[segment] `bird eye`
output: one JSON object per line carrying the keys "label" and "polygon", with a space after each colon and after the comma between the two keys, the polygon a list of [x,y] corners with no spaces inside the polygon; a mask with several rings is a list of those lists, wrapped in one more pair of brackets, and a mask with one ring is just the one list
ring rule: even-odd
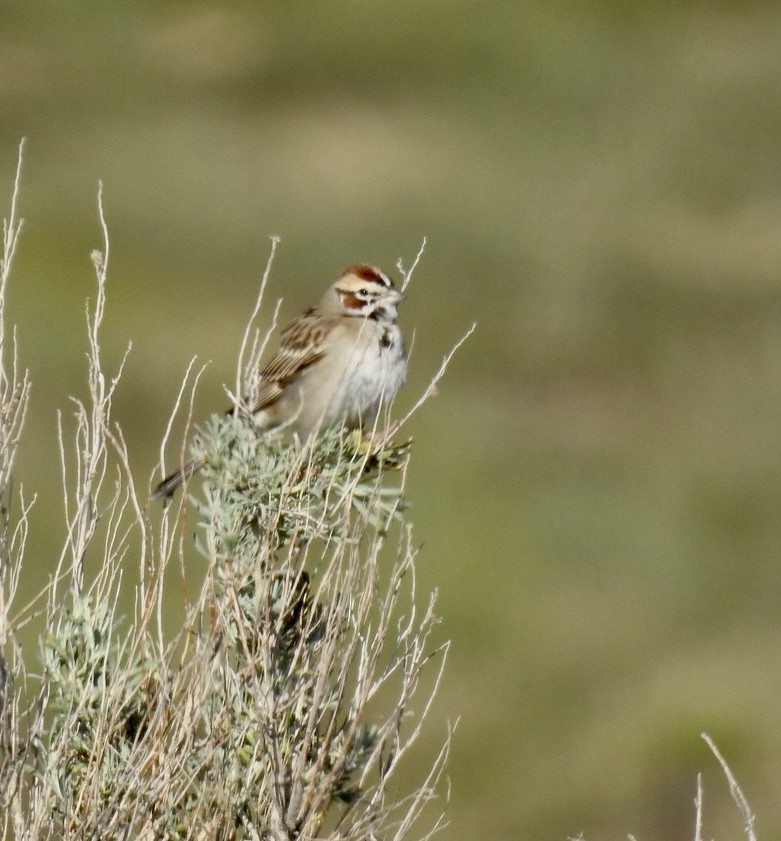
{"label": "bird eye", "polygon": [[364,287],[359,290],[359,295],[366,297],[370,294],[369,293],[368,289]]}

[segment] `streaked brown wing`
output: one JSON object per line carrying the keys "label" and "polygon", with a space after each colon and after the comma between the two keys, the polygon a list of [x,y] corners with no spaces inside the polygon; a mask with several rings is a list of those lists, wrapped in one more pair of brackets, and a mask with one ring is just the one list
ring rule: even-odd
{"label": "streaked brown wing", "polygon": [[280,347],[262,370],[257,400],[251,411],[258,412],[273,404],[282,394],[286,386],[292,382],[305,370],[323,356],[326,325],[314,310],[308,310],[289,324],[282,333]]}

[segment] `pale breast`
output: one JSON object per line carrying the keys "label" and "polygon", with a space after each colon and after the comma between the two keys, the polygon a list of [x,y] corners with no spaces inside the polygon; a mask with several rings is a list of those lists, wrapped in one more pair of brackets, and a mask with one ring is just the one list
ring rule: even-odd
{"label": "pale breast", "polygon": [[342,421],[351,427],[364,426],[374,421],[379,411],[389,405],[406,378],[406,352],[398,325],[382,326],[369,321],[352,341],[348,334],[341,337],[341,341],[333,343],[324,357],[303,374],[296,386],[287,397],[299,407],[291,428],[304,437],[320,425],[325,426]]}

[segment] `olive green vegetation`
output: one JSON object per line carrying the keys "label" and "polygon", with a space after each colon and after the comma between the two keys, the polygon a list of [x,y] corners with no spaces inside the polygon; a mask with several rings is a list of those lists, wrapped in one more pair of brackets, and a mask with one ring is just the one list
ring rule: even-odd
{"label": "olive green vegetation", "polygon": [[311,303],[347,262],[411,263],[424,234],[429,241],[403,310],[404,328],[415,333],[411,377],[401,408],[413,401],[452,342],[476,319],[479,329],[455,359],[437,397],[417,415],[409,494],[423,555],[424,588],[440,588],[441,636],[455,642],[425,752],[440,743],[446,719],[460,719],[453,749],[449,839],[599,838],[680,839],[692,837],[696,772],[704,771],[706,835],[736,838],[741,824],[699,731],[708,730],[733,765],[767,838],[781,832],[781,574],[781,49],[781,7],[774,3],[459,2],[51,3],[24,1],[3,8],[0,32],[0,187],[9,196],[17,141],[28,136],[21,210],[27,220],[11,280],[10,305],[35,388],[17,479],[40,493],[27,569],[30,593],[52,567],[62,535],[55,411],[85,389],[83,305],[95,282],[88,253],[101,243],[96,210],[96,180],[103,179],[112,246],[103,357],[117,364],[128,339],[134,343],[114,410],[129,440],[139,482],[149,477],[176,388],[191,356],[212,360],[197,394],[196,417],[221,406],[273,233],[282,237],[267,303],[284,295],[283,319]]}

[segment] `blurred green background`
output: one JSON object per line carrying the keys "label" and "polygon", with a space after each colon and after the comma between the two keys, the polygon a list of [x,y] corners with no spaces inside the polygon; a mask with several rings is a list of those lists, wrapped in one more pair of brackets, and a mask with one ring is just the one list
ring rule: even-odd
{"label": "blurred green background", "polygon": [[411,379],[401,407],[411,404],[453,341],[476,319],[479,329],[455,360],[438,396],[410,424],[416,443],[410,481],[424,588],[440,588],[441,636],[455,641],[445,683],[418,756],[432,755],[450,720],[460,719],[450,764],[449,839],[621,839],[631,832],[641,841],[692,838],[697,770],[704,771],[706,836],[739,837],[742,828],[715,762],[698,736],[707,729],[727,756],[758,816],[760,836],[781,834],[781,574],[781,6],[775,2],[622,2],[599,0],[328,2],[6,2],[0,17],[0,191],[7,208],[18,140],[28,136],[21,208],[26,223],[11,281],[10,307],[35,386],[17,476],[40,493],[25,586],[38,587],[63,540],[55,411],[85,392],[84,300],[95,293],[89,251],[102,245],[96,210],[96,181],[103,179],[112,250],[103,354],[113,371],[129,339],[134,344],[116,406],[141,482],[147,481],[182,372],[193,355],[212,360],[198,394],[196,418],[220,406],[273,234],[282,236],[268,301],[284,296],[283,319],[310,305],[348,262],[411,263],[424,234],[429,242],[403,310],[403,327],[415,335]]}

